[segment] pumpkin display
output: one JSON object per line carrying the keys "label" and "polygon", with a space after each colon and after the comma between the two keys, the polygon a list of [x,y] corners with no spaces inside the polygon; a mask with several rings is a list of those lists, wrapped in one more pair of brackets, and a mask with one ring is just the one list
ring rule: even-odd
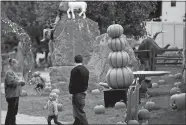
{"label": "pumpkin display", "polygon": [[109,63],[111,67],[110,71],[109,69],[106,75],[107,84],[113,89],[122,89],[127,88],[132,84],[134,77],[132,70],[128,67],[127,66],[129,63],[130,58],[128,54],[124,51],[127,44],[127,40],[121,36],[123,33],[123,28],[121,25],[117,24],[112,24],[114,25],[109,26],[107,30],[108,36],[109,34],[108,47],[114,52],[111,52],[108,56]]}
{"label": "pumpkin display", "polygon": [[27,92],[24,90],[23,89],[20,95],[22,97],[28,96]]}
{"label": "pumpkin display", "polygon": [[61,112],[63,109],[63,105],[60,103],[58,103],[57,106],[59,112]]}
{"label": "pumpkin display", "polygon": [[157,83],[152,83],[152,88],[158,88],[159,86],[159,84]]}
{"label": "pumpkin display", "polygon": [[114,25],[110,25],[107,29],[107,32],[109,36],[109,37],[114,38],[119,37],[123,34],[124,30],[122,26],[118,24],[112,24]]}
{"label": "pumpkin display", "polygon": [[126,108],[126,104],[124,102],[120,101],[121,102],[116,102],[115,104],[115,108],[118,109],[125,109]]}
{"label": "pumpkin display", "polygon": [[146,109],[145,109],[142,107],[143,108],[138,111],[138,116],[139,120],[146,120],[150,118],[150,112]]}
{"label": "pumpkin display", "polygon": [[100,90],[98,89],[94,89],[93,91],[92,89],[92,94],[96,95],[99,94],[100,94]]}
{"label": "pumpkin display", "polygon": [[106,79],[109,86],[114,89],[120,89],[129,87],[132,84],[134,77],[133,73],[131,69],[127,67],[123,67],[125,68],[115,68],[109,69],[109,70],[106,75]]}
{"label": "pumpkin display", "polygon": [[60,94],[60,90],[58,89],[54,89],[50,92],[53,92],[57,94],[58,96]]}
{"label": "pumpkin display", "polygon": [[136,125],[134,124],[138,125],[140,123],[136,120],[129,120],[128,123],[128,125]]}
{"label": "pumpkin display", "polygon": [[108,42],[108,46],[112,51],[116,52],[124,50],[125,47],[127,42],[124,38],[113,38],[115,39],[109,38]]}
{"label": "pumpkin display", "polygon": [[148,109],[146,110],[151,111],[155,109],[156,108],[156,104],[155,103],[151,101],[147,101],[145,105],[145,109]]}
{"label": "pumpkin display", "polygon": [[180,87],[182,84],[182,82],[175,82],[174,85],[176,87]]}
{"label": "pumpkin display", "polygon": [[165,84],[165,80],[159,80],[158,83],[160,85]]}
{"label": "pumpkin display", "polygon": [[119,68],[127,66],[129,63],[130,58],[127,52],[122,51],[120,52],[111,52],[108,57],[108,59],[110,66],[112,66],[114,68]]}
{"label": "pumpkin display", "polygon": [[174,109],[181,110],[186,109],[186,93],[182,93],[178,94],[175,94],[170,97],[170,106]]}
{"label": "pumpkin display", "polygon": [[102,105],[96,105],[94,108],[95,115],[96,114],[101,114],[105,113],[105,107]]}
{"label": "pumpkin display", "polygon": [[173,87],[170,91],[170,95],[175,95],[173,94],[181,93],[181,90],[177,87]]}

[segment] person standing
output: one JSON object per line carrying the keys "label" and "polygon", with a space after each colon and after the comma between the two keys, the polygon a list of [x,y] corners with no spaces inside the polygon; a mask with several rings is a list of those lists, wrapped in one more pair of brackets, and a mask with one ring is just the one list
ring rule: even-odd
{"label": "person standing", "polygon": [[83,59],[81,55],[76,55],[74,58],[75,63],[75,67],[71,70],[71,73],[69,87],[69,93],[72,94],[72,98],[73,114],[75,120],[73,124],[74,125],[88,125],[88,121],[86,117],[86,114],[84,110],[85,104],[86,90],[87,92],[89,77],[89,73],[88,69],[84,66],[82,65]]}
{"label": "person standing", "polygon": [[20,78],[16,72],[16,71],[18,67],[18,61],[15,59],[9,59],[9,68],[6,73],[5,78],[4,87],[5,85],[5,97],[8,104],[8,109],[5,121],[5,125],[16,125],[16,117],[18,110],[19,101],[19,97],[21,93],[21,87],[25,85],[25,82],[21,79]]}
{"label": "person standing", "polygon": [[44,109],[48,109],[48,117],[47,122],[48,120],[48,125],[51,125],[51,120],[53,119],[55,124],[60,125],[64,125],[58,121],[58,114],[57,99],[58,95],[55,93],[50,93],[48,102],[47,103],[45,107],[44,108]]}

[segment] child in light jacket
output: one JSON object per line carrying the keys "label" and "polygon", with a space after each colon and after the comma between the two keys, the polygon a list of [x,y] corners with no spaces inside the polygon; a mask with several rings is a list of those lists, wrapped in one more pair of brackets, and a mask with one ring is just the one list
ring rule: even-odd
{"label": "child in light jacket", "polygon": [[53,119],[55,124],[60,125],[64,125],[62,124],[58,121],[58,109],[56,100],[57,96],[57,94],[55,93],[50,93],[49,98],[49,100],[44,108],[44,109],[48,109],[48,117],[47,122],[48,120],[48,125],[51,125],[51,120]]}

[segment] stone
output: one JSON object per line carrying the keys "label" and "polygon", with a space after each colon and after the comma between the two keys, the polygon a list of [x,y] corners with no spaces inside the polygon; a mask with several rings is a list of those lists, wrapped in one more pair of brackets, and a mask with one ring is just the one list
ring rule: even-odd
{"label": "stone", "polygon": [[[110,48],[108,46],[108,41],[109,37],[107,33],[101,35],[97,37],[96,36],[96,40],[94,44],[94,51],[89,62],[88,62],[87,66],[92,68],[89,68],[91,73],[93,73],[98,77],[96,82],[106,82],[106,78],[105,80],[106,74],[107,72],[110,67],[109,63],[107,58],[110,52],[112,52]],[[133,50],[127,42],[127,46],[125,47],[125,51],[129,54],[130,58],[129,67],[134,71],[138,69],[137,60],[136,58]],[[123,38],[126,39],[125,35],[122,35]]]}
{"label": "stone", "polygon": [[70,20],[66,17],[68,16],[64,14],[59,22],[56,26],[56,29],[54,33],[54,41],[53,45],[55,49],[54,50],[51,54],[52,65],[55,66],[69,66],[74,64],[74,56],[78,54],[80,54],[82,55],[84,59],[84,63],[87,64],[89,60],[94,49],[93,46],[96,36],[97,36],[100,34],[99,30],[98,25],[97,23],[87,18],[85,19],[83,19],[77,15],[75,20]]}
{"label": "stone", "polygon": [[65,82],[69,82],[70,77],[70,73],[72,69],[74,66],[58,66],[60,67],[55,66],[54,67],[50,67],[49,69],[50,71],[49,75],[50,75],[51,84],[56,83],[63,81]]}

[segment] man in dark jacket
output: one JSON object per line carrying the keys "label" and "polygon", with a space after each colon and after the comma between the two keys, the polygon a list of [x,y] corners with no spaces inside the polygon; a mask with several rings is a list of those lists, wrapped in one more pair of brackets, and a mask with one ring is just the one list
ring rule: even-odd
{"label": "man in dark jacket", "polygon": [[70,78],[69,89],[69,93],[72,94],[72,99],[73,111],[73,115],[75,119],[73,125],[88,125],[88,121],[87,120],[85,111],[83,109],[85,105],[85,103],[86,91],[88,87],[89,73],[88,69],[84,66],[82,65],[83,59],[81,55],[78,55],[74,58],[76,66],[72,69]]}

